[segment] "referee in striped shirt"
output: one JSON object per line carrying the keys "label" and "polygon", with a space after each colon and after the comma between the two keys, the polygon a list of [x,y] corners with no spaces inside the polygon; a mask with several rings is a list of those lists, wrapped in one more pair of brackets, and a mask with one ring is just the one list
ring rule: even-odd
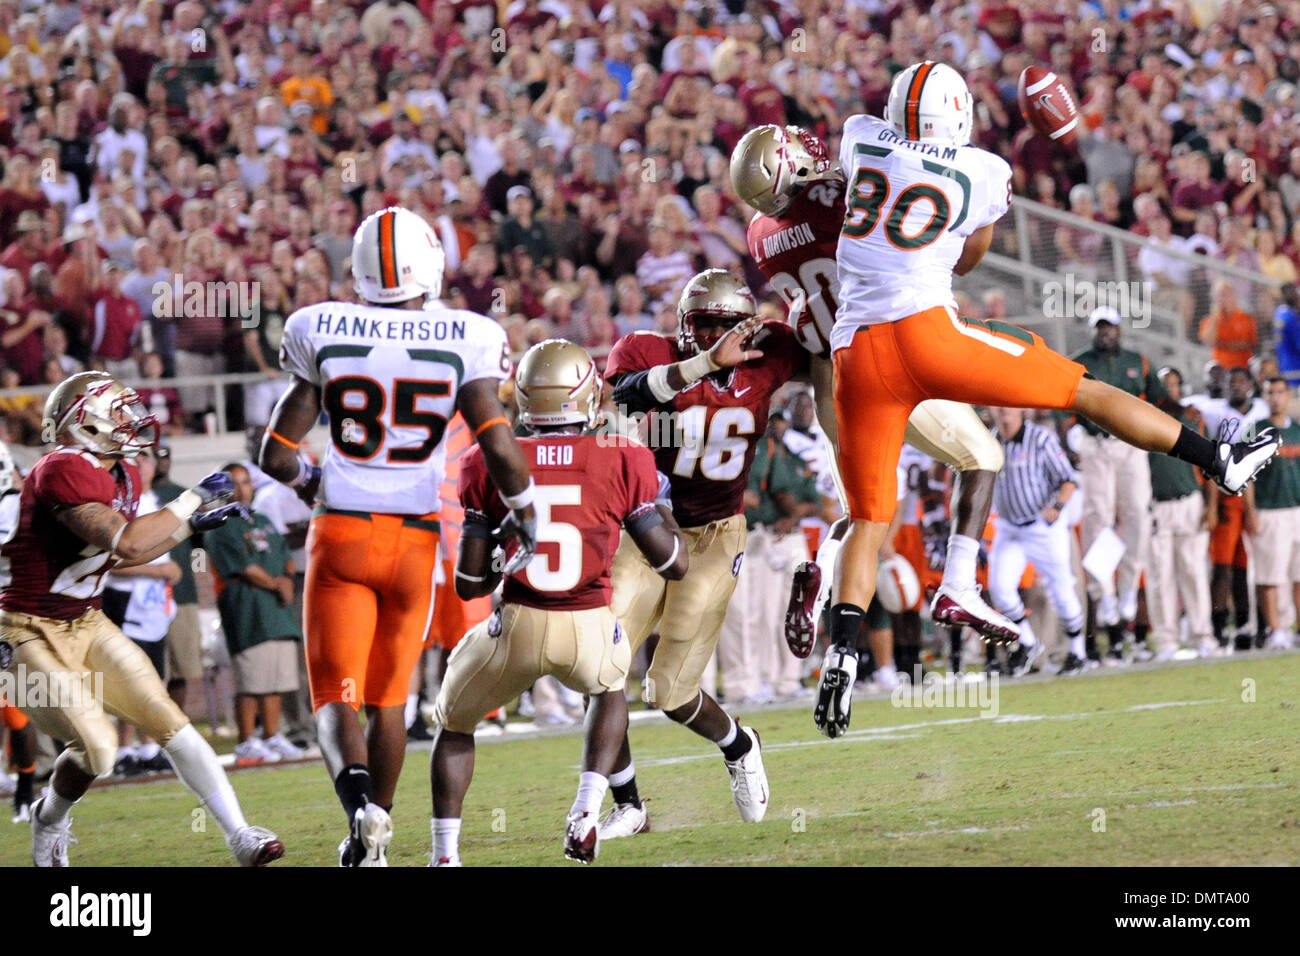
{"label": "referee in striped shirt", "polygon": [[1069,528],[1060,516],[1079,481],[1053,430],[1025,420],[1023,409],[994,407],[993,414],[1005,455],[1005,464],[996,481],[993,505],[997,515],[989,572],[994,607],[1021,627],[1020,646],[1010,662],[1013,676],[1027,672],[1044,650],[1028,621],[1018,586],[1027,564],[1032,562],[1048,591],[1049,597],[1068,634],[1071,649],[1059,674],[1074,674],[1085,668],[1084,611],[1077,594],[1071,561]]}

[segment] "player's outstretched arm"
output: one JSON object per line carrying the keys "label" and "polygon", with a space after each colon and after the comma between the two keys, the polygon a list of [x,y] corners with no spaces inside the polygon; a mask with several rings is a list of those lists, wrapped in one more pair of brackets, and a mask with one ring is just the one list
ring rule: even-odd
{"label": "player's outstretched arm", "polygon": [[762,358],[763,354],[760,350],[746,349],[743,344],[761,328],[762,320],[757,315],[727,330],[712,348],[680,362],[655,366],[647,370],[622,375],[614,385],[613,398],[615,403],[635,412],[642,412],[671,401],[676,394],[700,379],[719,370],[736,366],[745,362]]}
{"label": "player's outstretched arm", "polygon": [[510,427],[497,395],[497,381],[490,378],[481,378],[465,384],[458,393],[457,406],[481,449],[488,473],[506,505],[512,510],[501,529],[504,534],[517,539],[519,547],[503,571],[508,575],[527,565],[536,550],[536,513],[534,507],[534,485],[523,450]]}
{"label": "player's outstretched arm", "polygon": [[298,452],[299,444],[312,428],[320,414],[320,399],[318,386],[296,376],[292,385],[276,405],[263,438],[258,464],[268,475],[296,490],[301,498],[309,504],[313,503],[320,481],[320,469]]}
{"label": "player's outstretched arm", "polygon": [[[55,514],[58,520],[87,543],[113,554],[119,559],[119,566],[130,567],[145,563],[170,550],[193,533],[219,527],[234,513],[243,510],[243,505],[229,503],[234,496],[234,482],[227,473],[218,472],[208,476],[159,511],[128,520],[101,501],[61,508]],[[199,509],[214,504],[213,510],[198,513]]]}
{"label": "player's outstretched arm", "polygon": [[667,580],[680,580],[685,576],[689,565],[688,545],[670,510],[662,506],[656,507],[630,519],[624,524],[629,535],[655,571]]}
{"label": "player's outstretched arm", "polygon": [[961,255],[953,268],[953,273],[960,276],[967,274],[977,266],[990,247],[993,236],[994,224],[989,224],[975,231],[965,241]]}

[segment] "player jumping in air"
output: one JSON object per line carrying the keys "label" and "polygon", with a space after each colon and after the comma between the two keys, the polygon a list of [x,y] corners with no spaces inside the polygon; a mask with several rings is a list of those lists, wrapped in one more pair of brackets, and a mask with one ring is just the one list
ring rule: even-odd
{"label": "player jumping in air", "polygon": [[[366,217],[355,234],[351,261],[357,291],[365,303],[325,302],[297,310],[285,324],[280,363],[295,379],[273,414],[262,445],[260,466],[273,477],[296,488],[306,501],[321,500],[309,529],[304,611],[308,672],[320,746],[350,827],[340,847],[340,866],[384,866],[392,831],[390,813],[406,747],[404,711],[410,679],[429,626],[439,555],[439,498],[447,423],[459,410],[482,449],[487,467],[509,510],[505,535],[519,539],[510,570],[528,563],[536,531],[530,470],[496,395],[511,369],[505,330],[489,318],[440,304],[445,255],[432,229],[415,212],[392,206]],[[298,456],[298,445],[323,411],[328,415],[331,440],[319,469]],[[363,706],[368,716],[364,733],[357,713]]]}
{"label": "player jumping in air", "polygon": [[839,160],[848,182],[847,208],[837,252],[840,300],[831,336],[840,467],[853,525],[843,545],[830,619],[832,648],[822,675],[814,720],[832,738],[848,730],[857,638],[876,586],[877,556],[896,506],[896,463],[912,410],[933,397],[981,405],[1071,410],[1094,421],[1107,432],[1148,451],[1169,454],[1201,468],[1226,494],[1238,494],[1277,451],[1280,442],[1270,435],[1235,443],[1208,440],[1144,401],[1086,375],[1084,367],[1050,350],[1039,336],[1009,324],[959,319],[951,288],[952,276],[972,271],[991,244],[994,225],[1010,206],[1011,169],[1002,158],[969,145],[973,117],[972,98],[961,75],[946,65],[925,61],[900,72],[891,87],[884,120],[858,114],[845,123]]}
{"label": "player jumping in air", "polygon": [[[832,162],[823,143],[805,129],[767,125],[749,131],[731,154],[731,177],[738,196],[759,212],[749,223],[747,238],[751,257],[790,307],[789,319],[798,340],[811,354],[811,370],[818,421],[832,449],[838,447],[830,344],[832,329],[841,294],[835,256],[845,215],[845,182],[838,164]],[[975,577],[979,542],[988,519],[997,472],[1003,465],[1002,449],[969,405],[932,399],[915,406],[906,422],[905,442],[956,470],[957,478],[953,532],[949,539],[943,579],[933,598],[931,614],[938,623],[971,626],[992,640],[1011,641],[1018,635],[1018,626],[985,603]],[[786,622],[787,641],[796,655],[804,658],[811,652],[818,619],[829,596],[837,556],[849,525],[847,518],[835,524],[813,562],[803,563],[796,571]],[[832,473],[845,512],[847,503],[838,469],[832,464]]]}
{"label": "player jumping in air", "polygon": [[136,517],[141,484],[134,458],[157,442],[158,425],[134,392],[103,372],[81,372],[66,379],[51,392],[44,409],[44,428],[57,447],[35,464],[23,484],[18,530],[3,547],[12,578],[0,597],[0,664],[29,688],[38,674],[50,693],[45,702],[25,701],[24,712],[39,730],[68,744],[55,762],[49,786],[30,808],[34,861],[37,866],[69,866],[70,811],[98,776],[111,772],[117,755],[117,734],[110,715],[135,725],[161,744],[180,778],[217,822],[239,864],[259,867],[283,856],[285,847],[271,831],[247,824],[233,790],[213,750],[174,703],[146,654],[102,613],[101,598],[105,576],[115,568],[141,565],[169,551],[194,532],[215,529],[243,506],[231,503],[235,485],[226,473],[211,474],[159,511]]}
{"label": "player jumping in air", "polygon": [[[453,651],[435,708],[438,729],[431,760],[435,865],[458,865],[461,807],[474,770],[474,729],[482,715],[512,700],[547,673],[590,698],[577,796],[566,821],[564,855],[587,864],[599,854],[598,814],[627,728],[627,705],[623,689],[631,658],[631,647],[611,609],[610,571],[621,527],[655,573],[670,581],[680,580],[688,567],[687,545],[667,511],[655,507],[659,482],[652,453],[640,444],[610,444],[591,432],[600,417],[601,383],[594,363],[582,347],[559,339],[534,345],[520,361],[515,392],[520,421],[536,434],[522,441],[537,483],[536,502],[542,516],[537,558],[525,569],[507,578],[501,607],[486,621],[473,629]],[[478,452],[470,451],[463,460],[459,494],[467,510],[455,578],[458,593],[465,599],[490,594],[502,579],[491,533],[507,512]]]}

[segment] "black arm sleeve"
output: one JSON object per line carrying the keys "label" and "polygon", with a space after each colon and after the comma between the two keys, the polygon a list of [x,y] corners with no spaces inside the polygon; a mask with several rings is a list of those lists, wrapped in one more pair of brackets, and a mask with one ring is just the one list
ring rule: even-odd
{"label": "black arm sleeve", "polygon": [[488,515],[478,510],[466,508],[462,528],[462,536],[469,538],[476,538],[489,539],[492,535],[492,526]]}
{"label": "black arm sleeve", "polygon": [[624,408],[631,412],[647,412],[662,405],[650,390],[648,382],[648,370],[623,374],[614,385],[612,396],[615,404]]}

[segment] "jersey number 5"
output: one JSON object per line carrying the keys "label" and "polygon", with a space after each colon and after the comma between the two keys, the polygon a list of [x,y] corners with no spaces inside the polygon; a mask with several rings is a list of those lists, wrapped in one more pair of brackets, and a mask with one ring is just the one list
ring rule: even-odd
{"label": "jersey number 5", "polygon": [[580,528],[570,523],[555,521],[552,508],[559,506],[580,506],[582,502],[582,488],[578,485],[537,485],[535,491],[535,504],[538,522],[538,543],[553,542],[558,546],[558,559],[553,563],[546,557],[538,555],[524,572],[530,584],[537,591],[561,593],[573,590],[580,583],[583,563],[583,538]]}
{"label": "jersey number 5", "polygon": [[[376,456],[384,442],[385,426],[381,418],[389,401],[385,389],[374,379],[353,375],[331,380],[323,390],[322,405],[328,416],[332,440],[341,453],[350,458],[368,460]],[[451,393],[451,382],[398,379],[392,382],[392,427],[420,428],[426,431],[426,438],[419,446],[391,448],[387,455],[388,462],[415,463],[426,461],[441,442],[448,420],[437,413],[420,407],[420,399],[449,397]]]}

